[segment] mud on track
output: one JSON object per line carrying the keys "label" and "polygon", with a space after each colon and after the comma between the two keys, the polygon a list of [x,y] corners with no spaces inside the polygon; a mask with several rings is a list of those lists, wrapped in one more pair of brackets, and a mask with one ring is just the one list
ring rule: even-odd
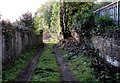
{"label": "mud on track", "polygon": [[64,81],[69,81],[69,83],[72,83],[76,81],[75,77],[74,77],[72,72],[71,72],[70,68],[67,63],[64,59],[56,44],[52,47],[54,48],[54,53],[55,51],[57,61],[59,65],[61,76],[61,80]]}
{"label": "mud on track", "polygon": [[29,81],[30,78],[32,73],[34,70],[37,64],[39,58],[41,54],[44,49],[44,47],[47,45],[44,46],[38,50],[38,51],[33,58],[26,67],[23,72],[19,75],[18,76],[15,81],[27,81],[25,82]]}

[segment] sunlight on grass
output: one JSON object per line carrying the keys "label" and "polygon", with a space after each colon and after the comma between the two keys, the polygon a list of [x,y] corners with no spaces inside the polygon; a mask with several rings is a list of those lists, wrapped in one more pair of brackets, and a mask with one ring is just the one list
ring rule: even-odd
{"label": "sunlight on grass", "polygon": [[59,40],[53,39],[49,39],[51,40],[43,40],[44,43],[53,43],[54,44],[59,43]]}

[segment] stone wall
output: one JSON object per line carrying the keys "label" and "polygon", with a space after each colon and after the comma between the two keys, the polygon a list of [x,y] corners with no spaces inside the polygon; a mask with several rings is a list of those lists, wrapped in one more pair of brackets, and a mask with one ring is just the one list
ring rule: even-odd
{"label": "stone wall", "polygon": [[98,49],[99,55],[99,56],[106,60],[107,62],[114,66],[119,67],[120,67],[120,29],[118,30],[108,30],[104,32],[99,33],[99,35],[97,34],[93,34],[92,36],[92,40],[93,46],[94,46],[97,51]]}
{"label": "stone wall", "polygon": [[40,35],[35,35],[33,31],[29,30],[22,30],[15,28],[16,29],[7,28],[7,29],[2,27],[2,36],[0,35],[2,42],[2,44],[0,44],[1,45],[0,47],[2,47],[2,53],[1,52],[0,54],[2,54],[2,59],[3,66],[4,68],[8,66],[10,62],[11,63],[13,61],[23,53],[24,53],[29,50],[33,49],[34,47],[38,47],[42,46],[43,42],[41,41],[43,40],[42,37],[42,33],[41,31]]}

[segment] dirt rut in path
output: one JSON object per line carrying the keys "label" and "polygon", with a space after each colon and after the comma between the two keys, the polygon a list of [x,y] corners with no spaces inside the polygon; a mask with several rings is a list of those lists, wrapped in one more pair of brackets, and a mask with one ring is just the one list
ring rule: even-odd
{"label": "dirt rut in path", "polygon": [[64,81],[72,81],[70,82],[76,81],[74,76],[73,75],[73,74],[70,69],[67,63],[64,59],[56,44],[52,47],[54,48],[54,52],[55,52],[58,64],[59,64],[61,76],[61,80]]}
{"label": "dirt rut in path", "polygon": [[39,57],[41,53],[44,49],[45,46],[40,49],[39,50],[35,55],[33,58],[26,67],[23,72],[19,75],[15,81],[29,81],[30,78],[32,73],[34,70],[37,64]]}

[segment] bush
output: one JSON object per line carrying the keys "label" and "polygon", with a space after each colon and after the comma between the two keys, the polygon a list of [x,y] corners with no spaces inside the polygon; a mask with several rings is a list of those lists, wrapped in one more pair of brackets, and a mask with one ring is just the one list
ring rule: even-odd
{"label": "bush", "polygon": [[106,29],[104,30],[115,29],[120,29],[120,27],[118,26],[108,26],[104,28]]}
{"label": "bush", "polygon": [[81,9],[83,10],[77,12],[73,18],[73,26],[75,29],[77,33],[78,31],[79,35],[87,35],[85,36],[89,35],[89,31],[93,28],[91,27],[94,27],[94,16],[92,12],[90,12],[92,11],[86,8]]}
{"label": "bush", "polygon": [[95,18],[95,25],[97,28],[97,30],[105,30],[106,26],[107,27],[115,26],[115,22],[112,18],[111,19],[109,15],[104,15],[106,16],[100,16],[102,17]]}

